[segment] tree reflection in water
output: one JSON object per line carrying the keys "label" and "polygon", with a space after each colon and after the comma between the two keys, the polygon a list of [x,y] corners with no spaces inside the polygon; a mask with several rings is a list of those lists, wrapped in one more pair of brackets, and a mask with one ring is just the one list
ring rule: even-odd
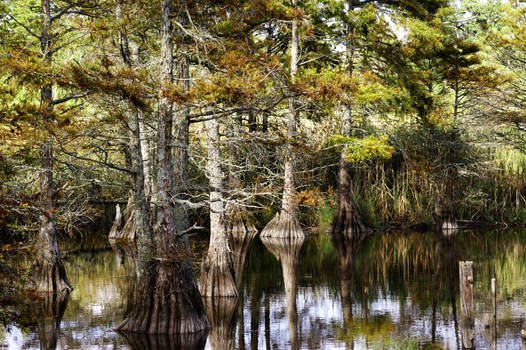
{"label": "tree reflection in water", "polygon": [[119,333],[126,341],[129,345],[131,350],[203,350],[205,346],[207,337],[207,332],[196,332],[198,333],[181,334],[173,335],[169,334],[159,335],[132,333]]}
{"label": "tree reflection in water", "polygon": [[58,332],[59,332],[61,322],[65,312],[69,297],[69,293],[60,293],[54,294],[44,294],[41,303],[38,308],[37,313],[40,318],[38,323],[38,327],[40,343],[40,348],[43,350],[55,350],[57,347]]}
{"label": "tree reflection in water", "polygon": [[[453,236],[429,233],[398,233],[376,234],[364,241],[353,255],[352,269],[338,273],[339,263],[336,250],[327,237],[322,235],[308,238],[300,248],[277,248],[271,243],[267,249],[260,239],[255,239],[248,250],[237,312],[214,312],[224,314],[217,322],[216,328],[228,339],[218,347],[271,349],[302,348],[308,349],[353,347],[357,349],[387,344],[400,338],[413,338],[424,347],[433,343],[452,350],[462,346],[459,299],[458,260],[474,260],[476,339],[477,348],[491,348],[492,329],[484,336],[483,315],[491,311],[492,301],[489,289],[491,277],[496,275],[498,280],[497,297],[498,312],[497,341],[511,349],[520,348],[521,338],[515,326],[523,320],[523,300],[526,293],[526,231],[486,232],[463,232]],[[27,318],[40,328],[36,331],[22,326],[22,307],[15,309],[21,317],[0,330],[0,348],[13,340],[15,333],[19,336],[18,344],[24,348],[105,348],[159,348],[180,340],[139,336],[121,337],[111,330],[122,318],[128,294],[131,298],[135,294],[133,259],[122,258],[125,249],[119,249],[116,257],[112,251],[94,251],[68,254],[64,261],[74,288],[63,314],[60,299],[47,299],[38,312],[32,307]],[[195,340],[184,341],[176,346],[201,347],[204,341],[198,335]],[[292,250],[291,257],[301,255],[300,263],[280,251]],[[210,334],[210,349],[214,335]]]}
{"label": "tree reflection in water", "polygon": [[226,297],[220,297],[216,298],[203,298],[203,301],[210,324],[209,339],[210,345],[212,350],[229,350],[233,347],[234,339],[233,340],[236,321],[235,313],[238,301],[238,298]]}
{"label": "tree reflection in water", "polygon": [[265,237],[261,237],[261,240],[267,248],[281,263],[285,288],[287,311],[287,316],[289,327],[291,350],[299,349],[301,344],[300,338],[298,334],[298,319],[296,302],[297,282],[297,277],[296,270],[298,262],[298,258],[304,241],[303,237],[284,239]]}

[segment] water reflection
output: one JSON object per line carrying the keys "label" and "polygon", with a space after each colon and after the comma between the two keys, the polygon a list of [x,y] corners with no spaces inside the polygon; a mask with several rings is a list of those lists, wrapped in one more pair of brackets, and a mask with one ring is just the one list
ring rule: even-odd
{"label": "water reflection", "polygon": [[40,348],[43,350],[55,350],[57,347],[57,341],[59,328],[68,302],[69,294],[65,293],[61,293],[57,294],[47,294],[43,296],[38,312],[40,319],[38,326],[40,343]]}
{"label": "water reflection", "polygon": [[127,242],[118,243],[116,242],[110,242],[112,250],[115,255],[115,259],[118,270],[123,270],[127,264],[132,271],[137,271],[137,254],[135,244]]}
{"label": "water reflection", "polygon": [[297,278],[296,269],[301,248],[304,241],[304,237],[285,239],[278,239],[266,237],[260,239],[267,248],[281,263],[284,284],[285,288],[287,316],[289,326],[290,340],[290,347],[294,350],[300,348],[300,340],[298,336],[298,321],[296,300],[297,288]]}
{"label": "water reflection", "polygon": [[[484,315],[492,312],[491,277],[497,276],[497,348],[521,348],[520,329],[526,325],[524,314],[524,299],[526,295],[526,231],[501,232],[460,232],[454,236],[426,233],[400,233],[376,234],[363,243],[353,256],[351,269],[340,275],[337,254],[329,239],[323,236],[311,237],[301,244],[263,243],[258,237],[251,242],[245,255],[245,266],[240,288],[240,298],[237,305],[213,305],[208,312],[217,332],[187,340],[180,336],[170,337],[119,336],[111,329],[124,318],[128,296],[133,296],[136,280],[132,260],[123,257],[122,249],[115,255],[112,250],[70,254],[64,259],[74,289],[61,316],[60,300],[43,303],[51,312],[34,312],[35,329],[10,326],[10,333],[0,327],[0,349],[11,342],[11,349],[63,348],[72,349],[159,349],[163,348],[216,349],[346,349],[394,348],[393,342],[403,339],[413,339],[421,345],[437,344],[437,348],[462,349],[459,289],[459,261],[474,260],[474,294],[475,338],[478,349],[491,349],[494,329],[485,329]],[[36,315],[45,315],[46,323]]]}
{"label": "water reflection", "polygon": [[198,332],[198,333],[171,335],[168,334],[164,335],[156,335],[133,333],[119,333],[126,341],[129,346],[129,349],[134,350],[202,350],[205,346],[207,334],[206,332]]}
{"label": "water reflection", "polygon": [[209,338],[209,342],[212,350],[228,350],[232,348],[234,340],[234,333],[236,322],[235,312],[238,301],[238,298],[220,297],[218,298],[203,298],[203,301],[210,324]]}

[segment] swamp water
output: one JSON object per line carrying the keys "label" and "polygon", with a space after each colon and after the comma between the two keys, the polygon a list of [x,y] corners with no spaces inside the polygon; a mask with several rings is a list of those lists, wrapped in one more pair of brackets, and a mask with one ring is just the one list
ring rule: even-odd
{"label": "swamp water", "polygon": [[492,307],[490,281],[494,274],[498,280],[497,301],[498,318],[496,336],[498,349],[521,349],[520,329],[525,327],[524,317],[526,310],[526,231],[484,232],[466,232],[448,238],[429,233],[401,233],[377,234],[363,243],[355,256],[353,270],[341,275],[335,250],[326,236],[316,236],[286,244],[255,238],[249,246],[244,265],[240,299],[236,302],[228,302],[208,307],[213,328],[208,335],[164,337],[148,336],[126,336],[115,333],[112,328],[122,320],[134,287],[133,264],[126,249],[110,249],[67,254],[64,259],[70,281],[75,289],[67,300],[45,299],[34,314],[36,327],[19,329],[16,325],[0,326],[0,349],[286,349],[404,349],[409,348],[462,349],[458,268],[458,260],[474,260],[475,333],[477,349],[491,349],[492,330],[485,327],[485,320]]}

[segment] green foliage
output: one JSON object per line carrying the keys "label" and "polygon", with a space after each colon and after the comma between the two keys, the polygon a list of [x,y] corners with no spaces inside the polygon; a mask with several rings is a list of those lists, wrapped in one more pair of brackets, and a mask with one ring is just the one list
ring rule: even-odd
{"label": "green foliage", "polygon": [[329,228],[334,216],[336,213],[337,209],[334,203],[330,200],[323,200],[321,204],[317,208],[317,213],[318,223],[317,223],[320,234],[326,232]]}
{"label": "green foliage", "polygon": [[355,164],[360,164],[367,161],[378,160],[385,160],[391,158],[394,151],[393,147],[389,145],[385,136],[377,137],[372,135],[362,138],[349,137],[340,135],[336,135],[331,137],[328,142],[329,146],[344,145],[345,159],[348,163]]}

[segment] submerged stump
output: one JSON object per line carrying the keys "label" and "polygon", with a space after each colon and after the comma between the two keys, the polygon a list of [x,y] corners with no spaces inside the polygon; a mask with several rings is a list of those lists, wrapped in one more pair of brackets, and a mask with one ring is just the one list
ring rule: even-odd
{"label": "submerged stump", "polygon": [[461,327],[463,348],[468,349],[475,349],[475,324],[474,315],[473,292],[473,261],[459,261],[460,287],[461,313]]}

